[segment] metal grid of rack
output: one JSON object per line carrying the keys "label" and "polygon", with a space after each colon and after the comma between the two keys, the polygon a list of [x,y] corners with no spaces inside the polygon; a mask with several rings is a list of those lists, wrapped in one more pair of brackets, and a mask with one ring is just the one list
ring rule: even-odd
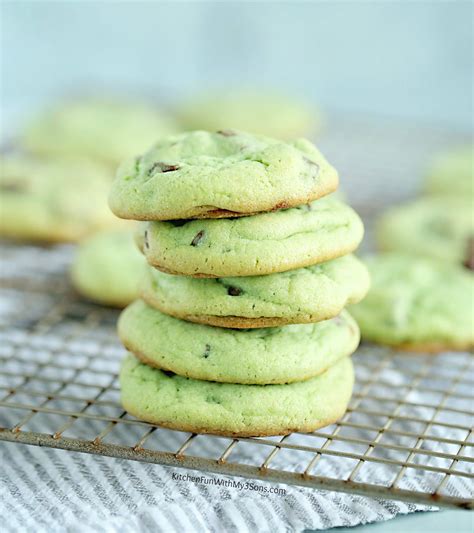
{"label": "metal grid of rack", "polygon": [[275,438],[227,438],[183,433],[164,429],[129,416],[120,406],[117,371],[124,352],[115,335],[116,311],[80,301],[70,289],[64,271],[70,258],[70,248],[17,248],[11,245],[1,247],[4,260],[0,317],[0,439],[21,443],[38,445],[285,483],[444,506],[472,507],[474,468],[473,400],[474,380],[474,358],[468,353],[409,356],[378,347],[362,346],[354,356],[357,374],[355,391],[348,412],[338,423],[310,434],[296,434]]}
{"label": "metal grid of rack", "polygon": [[[474,357],[468,353],[449,353],[412,356],[373,346],[362,346],[354,356],[357,377],[354,394],[347,413],[338,423],[309,434],[292,434],[284,437],[235,439],[185,433],[164,429],[129,416],[120,406],[117,373],[124,352],[115,335],[116,311],[81,301],[69,287],[66,271],[73,251],[71,246],[46,248],[1,244],[0,252],[0,440],[57,448],[269,481],[435,505],[472,508],[474,492],[474,442],[473,425]],[[380,125],[340,122],[332,120],[332,129],[321,143],[323,149],[340,170],[344,190],[368,217],[382,205],[407,197],[414,192],[414,179],[430,153],[448,144],[462,141],[465,137],[440,130],[422,130],[398,124]]]}

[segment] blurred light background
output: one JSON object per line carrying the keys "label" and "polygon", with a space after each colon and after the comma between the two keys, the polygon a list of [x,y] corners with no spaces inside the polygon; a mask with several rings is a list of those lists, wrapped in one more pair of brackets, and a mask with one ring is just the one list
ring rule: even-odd
{"label": "blurred light background", "polygon": [[143,95],[167,101],[207,88],[242,85],[275,87],[317,103],[324,109],[353,114],[372,114],[406,119],[465,131],[472,127],[473,3],[469,1],[389,1],[265,2],[167,2],[65,1],[59,2],[2,1],[1,57],[3,135],[20,127],[30,114],[60,96],[79,93],[84,89]]}

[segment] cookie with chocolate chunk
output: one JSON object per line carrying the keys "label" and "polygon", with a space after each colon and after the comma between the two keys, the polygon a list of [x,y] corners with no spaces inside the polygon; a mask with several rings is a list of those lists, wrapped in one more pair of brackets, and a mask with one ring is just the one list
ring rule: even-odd
{"label": "cookie with chocolate chunk", "polygon": [[460,197],[454,197],[446,198],[435,197],[421,199],[394,207],[385,212],[379,220],[376,229],[377,241],[380,248],[385,251],[396,251],[440,259],[461,264],[465,259],[470,240],[474,235],[474,221],[472,201],[468,198]]}
{"label": "cookie with chocolate chunk", "polygon": [[124,361],[120,373],[121,401],[127,411],[140,419],[172,429],[197,433],[209,433],[235,437],[281,435],[288,434],[294,431],[309,432],[337,421],[345,412],[352,393],[354,372],[350,358],[344,358],[316,377],[302,382],[262,386],[212,382],[187,378],[142,364],[130,354]]}
{"label": "cookie with chocolate chunk", "polygon": [[263,276],[203,279],[166,274],[154,268],[148,268],[142,284],[141,296],[150,305],[168,314],[190,321],[223,327],[240,328],[252,328],[276,326],[285,324],[317,322],[331,318],[339,314],[348,303],[356,303],[363,298],[369,288],[369,277],[366,267],[354,255],[347,255],[321,264],[295,270]]}
{"label": "cookie with chocolate chunk", "polygon": [[222,130],[214,133],[199,131],[169,136],[162,139],[140,157],[127,161],[120,167],[113,183],[109,201],[112,211],[121,218],[140,220],[171,220],[175,219],[235,217],[287,208],[308,203],[334,191],[338,184],[338,174],[313,144],[303,139],[286,143],[282,141],[232,130]]}
{"label": "cookie with chocolate chunk", "polygon": [[468,350],[474,346],[474,310],[473,306],[474,292],[474,274],[463,266],[446,262],[393,253],[388,253],[367,258],[366,262],[371,276],[371,287],[367,296],[363,301],[349,308],[361,328],[362,337],[368,340],[396,346],[402,349],[435,352],[446,350]]}
{"label": "cookie with chocolate chunk", "polygon": [[99,163],[81,159],[67,159],[39,160],[28,157],[10,156],[0,158],[0,236],[20,240],[48,242],[74,242],[102,228],[118,226],[123,224],[115,218],[107,207],[107,197],[109,186],[108,169]]}
{"label": "cookie with chocolate chunk", "polygon": [[137,238],[140,246],[150,264],[165,272],[198,277],[254,276],[286,271],[319,263],[348,254],[357,248],[363,236],[363,225],[357,214],[348,206],[329,197],[298,207],[243,218],[176,221],[159,221],[144,223],[140,226]]}

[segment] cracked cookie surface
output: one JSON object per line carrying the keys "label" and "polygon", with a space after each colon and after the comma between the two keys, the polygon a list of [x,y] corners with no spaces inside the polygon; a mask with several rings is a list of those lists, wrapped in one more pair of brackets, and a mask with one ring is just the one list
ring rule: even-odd
{"label": "cracked cookie surface", "polygon": [[298,207],[247,217],[230,219],[184,220],[175,222],[159,221],[141,224],[137,236],[138,243],[150,264],[167,273],[203,277],[252,276],[286,271],[323,262],[350,253],[356,249],[363,237],[363,226],[359,217],[352,208],[332,198],[328,197]]}
{"label": "cracked cookie surface", "polygon": [[148,268],[141,286],[141,296],[151,306],[173,316],[194,322],[223,327],[242,328],[267,327],[295,323],[316,322],[334,317],[349,303],[356,303],[363,298],[369,288],[369,278],[367,268],[354,255],[347,255],[321,264],[285,272],[262,276],[203,279],[166,274],[154,268]]}
{"label": "cracked cookie surface", "polygon": [[336,190],[338,183],[338,174],[313,144],[304,139],[286,142],[232,130],[222,130],[214,133],[198,131],[169,136],[162,139],[143,155],[122,164],[113,183],[109,201],[112,210],[118,217],[139,220],[166,220],[196,218],[227,218],[270,211],[308,203]]}

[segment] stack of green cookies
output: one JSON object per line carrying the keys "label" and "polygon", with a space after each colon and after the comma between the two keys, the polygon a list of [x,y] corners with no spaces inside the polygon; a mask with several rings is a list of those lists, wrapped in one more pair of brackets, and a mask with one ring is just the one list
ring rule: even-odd
{"label": "stack of green cookies", "polygon": [[327,195],[338,187],[338,174],[308,140],[287,143],[231,130],[212,133],[198,131],[166,137],[142,156],[121,165],[110,196],[110,208],[118,217],[143,221],[136,237],[150,267],[141,286],[141,299],[128,306],[119,318],[119,336],[130,353],[123,363],[120,377],[123,405],[130,413],[142,419],[178,430],[238,436],[257,436],[307,432],[336,421],[345,411],[352,392],[353,369],[350,357],[359,343],[359,328],[343,307],[361,300],[368,290],[369,280],[365,266],[352,254],[363,237],[363,226],[357,214],[349,207]]}

